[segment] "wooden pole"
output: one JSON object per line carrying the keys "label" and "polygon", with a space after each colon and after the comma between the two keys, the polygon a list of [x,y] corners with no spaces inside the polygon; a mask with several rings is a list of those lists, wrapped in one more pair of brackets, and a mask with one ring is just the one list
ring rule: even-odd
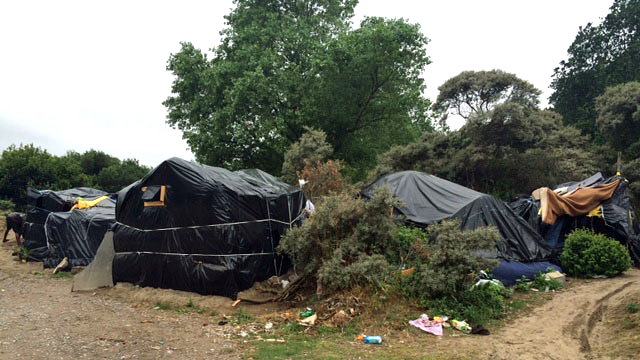
{"label": "wooden pole", "polygon": [[617,168],[616,175],[621,175],[621,152],[619,151],[617,155]]}

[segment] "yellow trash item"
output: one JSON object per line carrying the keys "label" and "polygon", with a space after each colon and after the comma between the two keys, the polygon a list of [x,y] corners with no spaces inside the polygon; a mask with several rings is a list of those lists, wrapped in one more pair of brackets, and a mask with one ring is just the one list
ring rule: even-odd
{"label": "yellow trash item", "polygon": [[76,209],[87,209],[95,206],[101,202],[109,198],[108,196],[103,196],[91,201],[79,199],[76,204],[72,207],[70,211],[72,211]]}

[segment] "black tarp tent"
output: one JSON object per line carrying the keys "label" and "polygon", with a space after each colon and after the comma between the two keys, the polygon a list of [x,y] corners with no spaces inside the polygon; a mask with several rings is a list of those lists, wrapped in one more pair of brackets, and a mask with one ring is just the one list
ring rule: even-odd
{"label": "black tarp tent", "polygon": [[600,172],[586,179],[578,182],[569,182],[561,184],[555,187],[554,192],[561,189],[568,193],[580,188],[588,188],[613,183],[618,180],[622,179],[611,198],[601,202],[601,216],[590,216],[586,215],[571,217],[566,215],[559,217],[553,225],[543,224],[540,214],[540,202],[535,200],[530,196],[517,199],[509,203],[510,207],[533,227],[544,238],[546,243],[553,249],[555,254],[559,254],[564,247],[565,238],[569,233],[578,228],[587,228],[599,233],[604,234],[617,240],[626,246],[636,263],[640,262],[640,229],[631,200],[628,181],[621,176],[616,176],[605,178]]}
{"label": "black tarp tent", "polygon": [[99,197],[108,195],[106,192],[91,188],[82,187],[59,191],[45,190],[39,190],[28,188],[27,192],[28,202],[26,221],[25,220],[24,245],[29,253],[28,260],[42,262],[50,256],[45,228],[45,224],[51,213],[67,212],[71,209],[74,200],[80,197],[86,200],[93,200]]}
{"label": "black tarp tent", "polygon": [[362,191],[362,197],[371,198],[375,189],[386,186],[392,194],[402,202],[402,207],[395,209],[397,213],[406,217],[407,222],[420,226],[425,226],[449,219],[458,219],[461,224],[461,229],[468,230],[489,226],[495,226],[501,234],[502,241],[497,244],[495,253],[485,255],[509,261],[531,262],[549,260],[552,251],[545,245],[541,236],[501,200],[429,174],[416,171],[403,171],[382,176]]}
{"label": "black tarp tent", "polygon": [[63,258],[67,257],[71,266],[86,266],[92,261],[105,234],[115,222],[115,201],[109,198],[100,202],[95,206],[87,209],[77,209],[71,212],[53,212],[49,214],[45,224],[45,231],[48,249],[48,255],[44,260],[44,267],[55,267]]}
{"label": "black tarp tent", "polygon": [[207,166],[177,158],[172,158],[163,162],[142,179],[119,192],[116,210],[116,223],[113,230],[113,245],[115,254],[112,265],[114,282],[128,282],[140,285],[235,297],[238,291],[248,288],[254,283],[286,270],[286,260],[274,252],[280,238],[301,215],[305,201],[302,191],[295,187],[282,183],[272,176],[259,170],[245,170],[234,172],[220,168]]}

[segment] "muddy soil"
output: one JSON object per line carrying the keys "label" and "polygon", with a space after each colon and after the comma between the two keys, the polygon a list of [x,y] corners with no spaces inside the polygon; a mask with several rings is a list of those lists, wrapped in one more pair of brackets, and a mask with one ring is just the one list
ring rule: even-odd
{"label": "muddy soil", "polygon": [[[0,359],[156,359],[160,358],[183,359],[238,359],[241,355],[234,345],[235,329],[229,325],[217,326],[222,314],[211,315],[211,311],[182,313],[174,310],[154,310],[152,304],[137,300],[144,294],[122,288],[113,289],[113,295],[105,295],[105,291],[81,293],[71,293],[71,278],[52,279],[49,270],[43,270],[41,264],[32,263],[22,264],[10,255],[16,244],[11,233],[9,242],[0,245]],[[188,302],[181,294],[171,295],[169,290],[165,297],[166,302],[181,301],[183,306]]]}
{"label": "muddy soil", "polygon": [[631,359],[639,359],[640,355],[621,355],[615,356],[609,344],[615,336],[615,324],[605,321],[610,310],[624,303],[627,298],[640,294],[640,270],[633,268],[617,278],[583,281],[580,285],[558,292],[551,300],[536,308],[526,316],[514,320],[488,337],[480,338],[472,338],[483,351],[483,356],[489,359],[522,359],[526,360],[551,359],[608,359],[612,358]]}

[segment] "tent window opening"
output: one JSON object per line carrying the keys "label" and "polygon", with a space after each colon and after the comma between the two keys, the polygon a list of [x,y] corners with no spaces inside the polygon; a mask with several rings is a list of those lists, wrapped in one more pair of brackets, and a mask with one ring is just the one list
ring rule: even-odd
{"label": "tent window opening", "polygon": [[166,205],[165,203],[166,187],[165,185],[154,185],[150,186],[145,186],[140,189],[143,193],[141,198],[144,203],[144,207],[162,207]]}

